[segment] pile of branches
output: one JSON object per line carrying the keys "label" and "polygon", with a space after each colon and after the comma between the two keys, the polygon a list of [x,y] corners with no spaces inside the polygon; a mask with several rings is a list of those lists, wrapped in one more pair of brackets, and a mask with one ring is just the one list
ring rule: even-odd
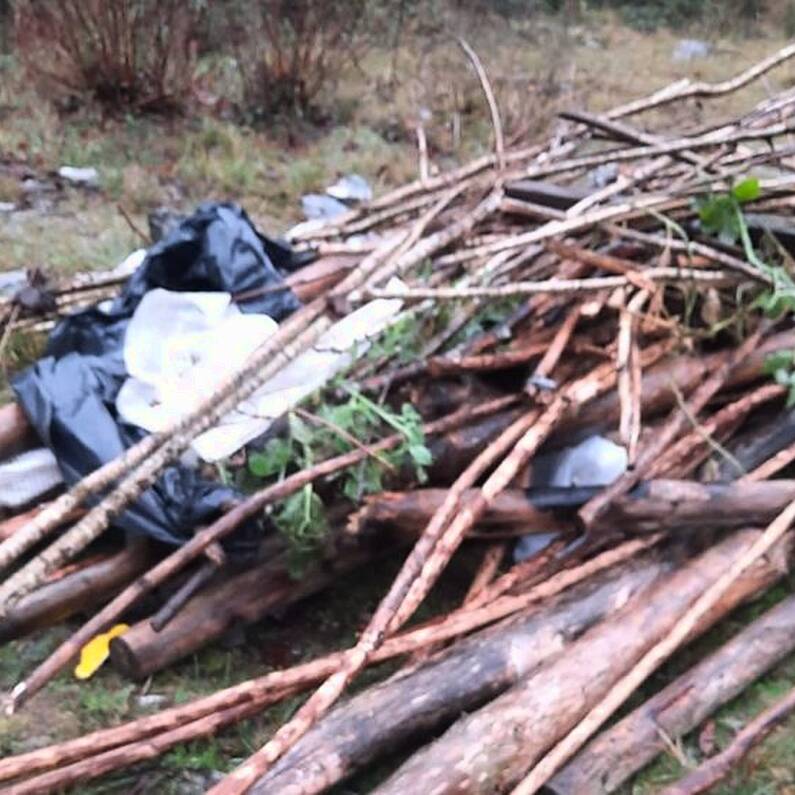
{"label": "pile of branches", "polygon": [[[607,729],[607,723],[661,664],[743,602],[763,593],[784,576],[792,553],[795,481],[780,476],[795,459],[795,416],[790,409],[794,342],[792,268],[794,92],[768,99],[747,114],[707,130],[651,133],[627,120],[645,111],[736,92],[795,55],[793,45],[722,84],[681,82],[604,114],[566,113],[545,144],[507,149],[487,76],[470,51],[491,107],[495,152],[438,177],[422,162],[420,178],[293,240],[318,254],[319,261],[292,277],[305,302],[234,376],[170,429],[153,434],[45,506],[1,526],[0,636],[12,638],[85,603],[86,589],[110,601],[12,690],[7,709],[18,710],[76,657],[84,644],[172,586],[164,602],[110,644],[113,664],[140,680],[214,639],[235,622],[253,622],[382,554],[401,555],[403,565],[353,646],[118,726],[0,761],[0,778],[14,793],[53,792],[158,756],[176,744],[203,737],[299,693],[314,692],[265,745],[212,789],[212,793],[320,793],[391,752],[438,736],[407,759],[374,791],[453,793],[609,793],[795,648],[795,597],[787,597],[678,679]],[[243,571],[230,570],[220,543],[244,521],[306,488],[406,442],[400,432],[285,474],[249,496],[164,558],[138,542],[101,561],[75,561],[188,445],[361,303],[385,298],[403,301],[403,317],[433,319],[434,332],[408,362],[391,354],[356,362],[347,378],[385,407],[410,399],[423,413],[423,432],[433,460],[427,484],[404,477],[400,490],[375,493],[340,512],[323,559],[296,581],[289,576],[282,541],[265,536],[261,560]],[[627,451],[629,467],[607,487],[540,490],[533,487],[536,454],[569,446],[586,432],[610,433]],[[405,627],[464,542],[476,548],[482,559],[462,605],[423,624]],[[744,729],[726,749],[665,792],[705,792],[794,705],[792,693]],[[334,706],[364,667],[395,657],[405,662],[398,674]],[[509,554],[517,535],[554,533],[550,544],[513,566]],[[2,442],[7,450],[24,438],[25,420],[10,406]],[[606,183],[592,179],[614,167]]]}

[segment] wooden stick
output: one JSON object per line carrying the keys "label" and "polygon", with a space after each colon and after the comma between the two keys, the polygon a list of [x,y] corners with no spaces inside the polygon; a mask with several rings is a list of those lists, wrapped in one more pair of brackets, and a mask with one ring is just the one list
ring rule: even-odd
{"label": "wooden stick", "polygon": [[616,611],[669,570],[672,563],[658,554],[641,558],[583,584],[563,602],[557,600],[454,644],[448,651],[409,673],[401,673],[340,705],[303,738],[278,764],[252,787],[252,795],[275,795],[288,792],[297,795],[315,795],[330,789],[352,773],[363,768],[393,748],[400,747],[416,737],[428,736],[463,713],[470,712],[534,671],[545,662],[564,654],[581,626],[593,624]]}
{"label": "wooden stick", "polygon": [[354,648],[346,652],[340,669],[331,676],[298,711],[292,720],[280,728],[262,748],[211,790],[212,795],[228,795],[245,792],[254,781],[266,773],[270,766],[295,744],[333,704],[351,680],[364,666],[381,643],[412,586],[443,532],[444,527],[457,508],[462,492],[473,485],[477,479],[499,456],[505,453],[535,420],[536,412],[531,412],[518,420],[473,461],[452,487],[445,502],[423,532]]}
{"label": "wooden stick", "polygon": [[661,795],[696,795],[710,790],[726,778],[731,772],[733,767],[795,710],[795,688],[793,688],[784,697],[762,712],[736,735],[728,746],[720,753],[704,761],[699,767],[685,775],[682,779],[662,791]]}
{"label": "wooden stick", "polygon": [[[400,299],[410,302],[431,299],[436,301],[457,300],[476,298],[502,298],[525,295],[581,293],[615,289],[631,285],[633,280],[631,276],[610,276],[571,280],[553,279],[535,282],[516,282],[509,285],[490,287],[378,289],[373,288],[352,295],[350,300],[361,302],[375,298],[390,299]],[[727,271],[664,267],[645,269],[642,277],[655,282],[671,282],[690,281],[714,285],[734,282],[733,276]]]}
{"label": "wooden stick", "polygon": [[[591,527],[611,502],[617,497],[626,493],[644,477],[661,453],[681,432],[688,422],[686,412],[676,409],[672,413],[664,426],[639,453],[635,467],[628,471],[585,505],[579,512],[580,520],[586,528]],[[748,337],[739,348],[720,364],[710,377],[699,386],[687,403],[687,413],[696,417],[706,404],[723,386],[732,370],[753,351],[758,348],[763,332],[763,327]]]}
{"label": "wooden stick", "polygon": [[610,728],[600,734],[545,785],[555,795],[603,795],[616,791],[633,775],[667,749],[662,734],[672,738],[682,737],[694,729],[719,708],[733,699],[795,649],[795,597],[790,596],[745,627],[731,639]]}
{"label": "wooden stick", "polygon": [[195,595],[199,591],[208,583],[219,570],[219,566],[214,562],[208,560],[202,564],[158,611],[150,620],[150,626],[154,632],[159,633]]}
{"label": "wooden stick", "polygon": [[0,644],[10,640],[59,622],[79,612],[94,608],[142,573],[152,562],[151,550],[145,539],[138,539],[129,542],[123,550],[101,561],[68,574],[52,582],[48,582],[16,604],[0,622]]}
{"label": "wooden stick", "polygon": [[458,42],[475,70],[481,85],[489,107],[494,136],[495,157],[498,170],[503,171],[505,167],[505,147],[502,124],[498,105],[492,87],[485,69],[478,55],[474,50],[463,38],[459,37]]}
{"label": "wooden stick", "polygon": [[[752,530],[728,537],[695,559],[676,566],[670,578],[664,578],[648,591],[635,597],[623,610],[590,628],[561,655],[482,708],[458,720],[440,739],[417,752],[374,792],[378,795],[402,795],[411,791],[432,792],[436,795],[491,795],[508,790],[549,746],[574,726],[638,658],[675,624],[710,583],[715,582],[738,553],[749,549],[761,534]],[[701,632],[744,600],[782,577],[783,571],[764,558],[741,579],[710,616],[697,626]]]}
{"label": "wooden stick", "polygon": [[[262,510],[267,505],[286,497],[319,478],[335,473],[364,460],[365,454],[360,450],[354,450],[289,476],[284,480],[257,492],[211,525],[195,534],[191,539],[148,572],[146,577],[136,581],[115,598],[61,645],[24,680],[16,685],[12,692],[7,709],[11,713],[40,689],[78,654],[83,645],[96,635],[116,623],[120,616],[147,593],[182,569],[214,543],[226,536],[247,518]],[[447,417],[424,426],[425,434],[441,433],[459,426],[474,417],[487,415],[514,402],[513,398],[503,398],[480,406],[463,409]],[[373,446],[377,452],[390,449],[403,442],[403,436],[396,434]]]}
{"label": "wooden stick", "polygon": [[[706,421],[697,425],[695,430],[683,437],[665,451],[649,471],[649,477],[683,477],[694,470],[700,463],[703,458],[694,454],[700,449],[709,450],[717,445],[713,438],[714,434],[740,421],[757,406],[778,398],[785,394],[786,389],[778,384],[764,384],[735,401],[726,405]],[[731,459],[735,464],[735,477],[744,475],[741,465],[735,459]]]}
{"label": "wooden stick", "polygon": [[756,481],[768,479],[795,460],[795,444],[793,444],[781,451],[751,472],[744,476],[741,480],[746,481]]}
{"label": "wooden stick", "polygon": [[[67,763],[113,747],[133,743],[147,736],[195,721],[204,716],[244,702],[258,703],[261,707],[278,699],[281,695],[305,688],[332,674],[344,660],[344,652],[336,652],[321,658],[239,684],[189,703],[109,729],[98,731],[82,737],[15,757],[0,760],[0,781],[49,767]],[[562,572],[519,596],[506,597],[475,609],[458,609],[440,621],[434,621],[387,640],[371,657],[372,663],[415,652],[431,644],[436,644],[476,630],[536,604],[545,603],[564,591],[612,567],[620,565],[652,547],[662,539],[658,537],[630,541],[574,568]]]}
{"label": "wooden stick", "polygon": [[795,518],[795,501],[792,501],[779,515],[749,549],[738,555],[722,576],[706,590],[663,639],[648,651],[641,659],[588,714],[571,732],[540,761],[514,791],[514,795],[531,795],[539,790],[544,784],[624,702],[647,677],[679,647],[716,606],[739,577],[779,541],[789,529]]}
{"label": "wooden stick", "polygon": [[734,92],[756,80],[774,68],[795,56],[795,45],[788,45],[739,74],[728,80],[716,83],[695,82],[685,79],[669,85],[649,97],[634,101],[608,111],[605,115],[608,119],[616,119],[646,111],[677,101],[699,97],[715,97]]}

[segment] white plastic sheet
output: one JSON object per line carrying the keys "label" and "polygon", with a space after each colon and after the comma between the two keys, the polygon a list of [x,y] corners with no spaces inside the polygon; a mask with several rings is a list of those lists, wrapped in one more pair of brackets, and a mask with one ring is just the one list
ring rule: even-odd
{"label": "white plastic sheet", "polygon": [[[124,359],[129,376],[118,394],[116,408],[124,420],[153,432],[163,430],[212,392],[219,383],[241,366],[252,352],[277,330],[277,323],[263,314],[241,314],[227,293],[179,293],[156,289],[146,294],[134,314],[125,336]],[[204,461],[213,462],[228,457],[250,441],[265,432],[272,422],[351,364],[354,352],[361,354],[369,345],[371,339],[386,327],[403,306],[400,300],[379,299],[362,306],[329,329],[310,350],[299,356],[216,426],[193,440],[193,449]]]}
{"label": "white plastic sheet", "polygon": [[0,464],[0,506],[8,508],[17,509],[33,501],[62,483],[63,479],[54,454],[47,448],[38,448],[23,453]]}

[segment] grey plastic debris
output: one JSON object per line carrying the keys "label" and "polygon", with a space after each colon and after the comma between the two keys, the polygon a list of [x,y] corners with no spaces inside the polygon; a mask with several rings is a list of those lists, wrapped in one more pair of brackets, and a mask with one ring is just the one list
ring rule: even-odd
{"label": "grey plastic debris", "polygon": [[618,166],[615,162],[601,165],[589,172],[587,178],[589,186],[598,189],[603,188],[615,181],[619,173]]}
{"label": "grey plastic debris", "polygon": [[99,173],[95,167],[83,167],[63,166],[58,169],[58,176],[73,185],[81,187],[95,188],[99,186]]}
{"label": "grey plastic debris", "polygon": [[25,269],[18,269],[16,270],[0,273],[0,295],[11,298],[27,283],[27,275]]}
{"label": "grey plastic debris", "polygon": [[344,202],[365,202],[372,199],[372,190],[369,184],[361,175],[355,174],[351,174],[342,177],[335,183],[326,189],[327,195]]}
{"label": "grey plastic debris", "polygon": [[549,480],[546,484],[537,484],[568,488],[582,486],[600,486],[609,484],[626,471],[628,461],[626,449],[601,436],[594,435],[571,447],[565,449],[554,455]]}
{"label": "grey plastic debris", "polygon": [[319,194],[308,194],[303,196],[301,200],[303,213],[308,220],[331,219],[340,216],[348,211],[348,207],[337,199],[330,196]]}
{"label": "grey plastic debris", "polygon": [[515,562],[519,562],[531,557],[544,549],[552,543],[557,537],[557,533],[541,533],[528,535],[519,539],[514,549],[513,556]]}
{"label": "grey plastic debris", "polygon": [[38,448],[24,453],[0,464],[0,503],[2,507],[16,509],[29,503],[62,483],[63,479],[54,454],[47,448]]}
{"label": "grey plastic debris", "polygon": [[[535,486],[548,486],[562,488],[570,488],[609,485],[627,470],[628,461],[626,449],[601,436],[593,435],[577,444],[559,451],[536,457],[533,466],[533,480]],[[514,548],[514,561],[519,562],[544,548],[555,538],[555,534],[532,534],[521,538]]]}
{"label": "grey plastic debris", "polygon": [[533,374],[527,380],[526,387],[534,387],[542,391],[552,391],[556,389],[558,385],[555,380],[541,375]]}
{"label": "grey plastic debris", "polygon": [[699,58],[705,58],[710,56],[713,50],[712,45],[702,40],[692,39],[682,39],[677,44],[672,54],[673,61],[687,61]]}

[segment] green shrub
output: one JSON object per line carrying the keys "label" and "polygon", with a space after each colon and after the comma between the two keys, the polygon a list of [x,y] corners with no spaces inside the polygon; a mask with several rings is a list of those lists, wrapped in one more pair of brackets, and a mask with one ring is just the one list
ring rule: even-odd
{"label": "green shrub", "polygon": [[372,3],[364,0],[228,0],[220,9],[223,14],[227,41],[234,51],[242,81],[243,100],[247,110],[256,118],[268,118],[274,115],[307,116],[326,101],[343,70],[357,62],[372,35],[370,23],[375,19]]}
{"label": "green shrub", "polygon": [[16,51],[30,74],[51,92],[72,95],[88,95],[106,108],[114,110],[163,111],[181,107],[190,93],[195,55],[194,31],[199,12],[196,0],[20,0],[15,4],[14,33]]}

